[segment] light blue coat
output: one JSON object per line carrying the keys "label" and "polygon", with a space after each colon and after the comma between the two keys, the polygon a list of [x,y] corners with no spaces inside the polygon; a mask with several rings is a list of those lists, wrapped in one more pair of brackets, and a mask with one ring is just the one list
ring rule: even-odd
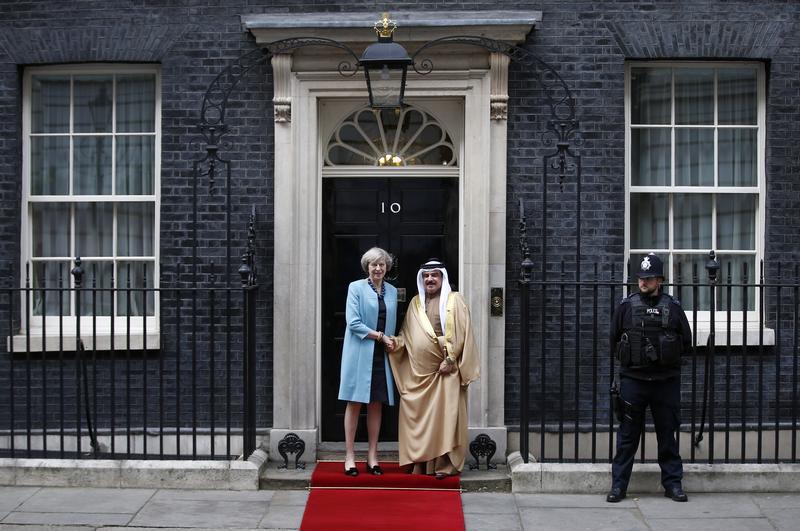
{"label": "light blue coat", "polygon": [[[371,386],[373,355],[375,340],[367,338],[367,334],[377,326],[378,312],[378,297],[365,279],[352,282],[349,286],[346,307],[346,325],[342,355],[340,385],[338,398],[342,400],[365,403],[369,402]],[[397,289],[384,281],[385,288],[386,322],[384,333],[388,335],[394,335],[396,330],[397,308]],[[384,359],[389,404],[394,406],[394,383],[387,355]]]}

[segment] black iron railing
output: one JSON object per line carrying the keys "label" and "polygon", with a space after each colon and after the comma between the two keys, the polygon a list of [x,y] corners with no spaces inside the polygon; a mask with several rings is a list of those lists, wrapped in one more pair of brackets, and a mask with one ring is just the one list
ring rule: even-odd
{"label": "black iron railing", "polygon": [[[33,288],[7,289],[0,291],[0,310],[9,317],[3,332],[8,347],[0,368],[1,402],[7,405],[0,412],[0,455],[15,457],[87,457],[156,459],[161,458],[228,458],[251,453],[256,446],[254,369],[255,359],[255,287],[211,287],[198,288],[152,289],[136,288],[86,288],[94,299],[113,299],[135,292],[159,302],[160,323],[147,325],[151,318],[116,316],[113,330],[98,325],[98,315],[58,316],[63,326],[48,330],[27,323],[21,328],[15,313],[34,292]],[[36,289],[56,297],[76,297],[85,288],[77,287]],[[233,315],[234,325],[225,326]]]}
{"label": "black iron railing", "polygon": [[[734,272],[729,264],[713,266],[707,271],[694,269],[690,275],[677,273],[673,283],[664,286],[666,292],[691,301],[709,301],[698,311],[688,311],[694,338],[692,351],[685,356],[682,367],[682,423],[678,436],[683,458],[690,462],[714,463],[725,462],[797,462],[798,384],[800,270],[776,266],[772,279],[765,279],[762,265],[757,279],[745,268]],[[525,459],[529,451],[537,460],[565,462],[606,462],[614,455],[615,427],[608,392],[616,370],[608,335],[611,314],[624,295],[637,288],[634,279],[622,279],[611,265],[601,275],[597,265],[576,282],[573,273],[565,274],[563,266],[545,280],[535,278],[523,261],[521,272],[520,408],[519,412],[520,450]],[[652,420],[648,414],[639,453],[642,461],[656,461],[656,448]]]}
{"label": "black iron railing", "polygon": [[[228,459],[250,454],[256,449],[256,299],[258,287],[255,263],[254,213],[250,219],[247,247],[239,271],[240,281],[219,282],[213,262],[202,285],[148,287],[146,276],[140,286],[132,285],[130,273],[126,285],[101,287],[95,267],[85,270],[79,257],[70,272],[64,271],[56,287],[33,281],[28,274],[22,288],[0,289],[0,336],[6,340],[0,362],[0,457],[85,457],[157,459]],[[59,302],[48,307],[47,300]]]}

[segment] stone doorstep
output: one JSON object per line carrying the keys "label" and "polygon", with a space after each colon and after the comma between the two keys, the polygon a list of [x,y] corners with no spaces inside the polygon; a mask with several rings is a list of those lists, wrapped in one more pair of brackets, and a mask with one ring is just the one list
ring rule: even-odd
{"label": "stone doorstep", "polygon": [[[271,461],[261,472],[259,485],[261,489],[305,489],[310,487],[311,477],[315,464],[306,463],[306,469],[293,469],[293,461],[290,460],[289,468],[279,468],[283,463]],[[511,476],[507,466],[499,463],[496,470],[486,470],[484,461],[479,470],[470,470],[467,464],[461,476],[461,487],[466,492],[511,492]],[[323,452],[320,461],[343,461],[343,454],[335,450],[328,450]],[[397,452],[388,451],[379,451],[379,459],[383,461],[398,461]]]}
{"label": "stone doorstep", "polygon": [[[698,492],[800,492],[800,464],[697,464],[685,463],[683,485],[687,493]],[[530,458],[528,463],[523,463],[518,451],[509,456],[509,466],[511,470],[512,491],[516,493],[570,493],[603,494],[610,488],[611,464],[596,464],[538,463]],[[628,491],[640,493],[661,493],[659,465],[653,463],[639,464],[635,463]]]}
{"label": "stone doorstep", "polygon": [[259,475],[266,462],[266,453],[259,449],[246,461],[206,461],[160,460],[46,459],[0,458],[0,485],[19,486],[100,487],[129,488],[223,489],[236,490],[257,490],[259,486]]}

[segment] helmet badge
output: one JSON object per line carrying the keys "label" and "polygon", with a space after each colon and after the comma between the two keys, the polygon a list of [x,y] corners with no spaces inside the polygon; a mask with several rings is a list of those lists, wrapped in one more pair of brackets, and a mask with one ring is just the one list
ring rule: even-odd
{"label": "helmet badge", "polygon": [[651,267],[649,256],[646,256],[642,261],[640,265],[641,270],[646,271],[648,271]]}

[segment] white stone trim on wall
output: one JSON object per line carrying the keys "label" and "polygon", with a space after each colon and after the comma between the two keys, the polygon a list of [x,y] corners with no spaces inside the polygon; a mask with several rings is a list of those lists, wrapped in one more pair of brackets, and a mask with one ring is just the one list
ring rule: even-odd
{"label": "white stone trim on wall", "polygon": [[[276,435],[297,430],[311,450],[306,457],[312,461],[320,437],[321,387],[321,211],[322,151],[327,140],[320,130],[320,101],[361,98],[366,101],[366,88],[362,73],[346,79],[333,70],[343,56],[329,49],[317,54],[302,49],[288,60],[272,60],[283,72],[276,75],[276,106],[274,180],[275,245],[273,323],[273,430]],[[410,73],[405,97],[411,99],[461,98],[464,104],[463,135],[459,144],[459,200],[460,223],[459,232],[460,289],[470,306],[476,338],[481,354],[481,378],[469,390],[469,434],[487,432],[498,438],[498,448],[505,449],[507,433],[504,417],[505,377],[505,316],[490,316],[490,288],[505,288],[507,86],[508,57],[472,47],[457,46],[430,50],[436,69],[425,77]],[[326,29],[332,38],[347,42],[370,42],[374,37],[364,30],[346,27],[333,21]],[[276,39],[285,29],[273,23],[246,19],[245,24],[261,44]],[[489,25],[499,38],[507,37],[509,42],[519,42],[530,30],[532,22],[523,28],[502,27],[507,21]],[[453,20],[428,30],[448,35],[485,33],[472,26],[467,32]],[[494,461],[505,461],[505,452],[497,452]],[[326,177],[340,168],[324,168]],[[286,80],[277,78],[288,72],[288,92]]]}

